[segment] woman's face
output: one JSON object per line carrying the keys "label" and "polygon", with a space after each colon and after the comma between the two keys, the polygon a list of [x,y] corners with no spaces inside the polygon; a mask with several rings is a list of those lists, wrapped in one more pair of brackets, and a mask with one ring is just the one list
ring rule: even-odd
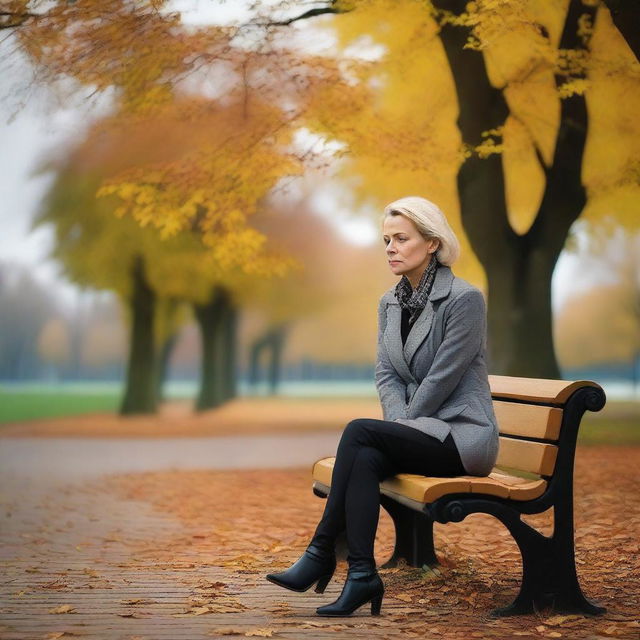
{"label": "woman's face", "polygon": [[413,222],[403,215],[390,215],[385,218],[383,224],[383,238],[391,271],[396,275],[406,275],[414,288],[418,285],[423,272],[429,263],[433,253],[439,248],[439,240],[435,239],[426,240],[419,231]]}

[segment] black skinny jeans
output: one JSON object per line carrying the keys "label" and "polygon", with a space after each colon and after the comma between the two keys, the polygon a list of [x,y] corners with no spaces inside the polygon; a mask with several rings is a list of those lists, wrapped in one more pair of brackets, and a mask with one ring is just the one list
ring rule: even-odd
{"label": "black skinny jeans", "polygon": [[467,474],[450,433],[443,442],[414,428],[395,422],[360,417],[348,423],[342,434],[337,450],[330,490],[322,517],[317,527],[311,544],[333,553],[337,536],[346,529],[349,554],[347,559],[350,571],[369,570],[375,568],[374,543],[379,517],[380,501],[379,482],[398,473],[410,473],[423,475],[448,477]]}

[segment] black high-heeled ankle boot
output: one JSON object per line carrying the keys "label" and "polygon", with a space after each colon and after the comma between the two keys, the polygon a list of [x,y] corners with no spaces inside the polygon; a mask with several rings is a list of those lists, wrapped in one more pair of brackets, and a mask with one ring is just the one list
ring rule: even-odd
{"label": "black high-heeled ankle boot", "polygon": [[323,593],[336,568],[336,556],[311,545],[310,545],[300,558],[288,569],[282,572],[269,574],[265,577],[271,582],[295,592],[303,592],[307,590],[317,581],[315,592]]}
{"label": "black high-heeled ankle boot", "polygon": [[348,572],[346,581],[340,595],[336,601],[330,604],[317,608],[316,613],[322,616],[348,616],[361,606],[371,601],[371,615],[380,615],[381,604],[384,591],[384,585],[377,571],[373,570]]}

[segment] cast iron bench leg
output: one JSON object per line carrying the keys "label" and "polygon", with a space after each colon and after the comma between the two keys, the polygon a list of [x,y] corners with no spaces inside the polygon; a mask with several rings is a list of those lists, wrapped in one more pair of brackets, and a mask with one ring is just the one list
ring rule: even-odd
{"label": "cast iron bench leg", "polygon": [[380,499],[381,505],[389,513],[394,523],[396,536],[393,556],[381,568],[397,567],[398,561],[401,557],[412,567],[434,566],[438,564],[434,549],[433,534],[433,522],[428,516],[396,502],[382,493]]}
{"label": "cast iron bench leg", "polygon": [[576,572],[572,529],[560,526],[556,518],[553,537],[544,536],[518,518],[500,518],[511,532],[521,552],[523,571],[521,588],[519,594],[511,605],[492,611],[493,616],[502,616],[528,614],[549,606],[556,612],[569,613],[582,613],[596,615],[604,613],[606,608],[596,605],[585,597],[580,587]]}

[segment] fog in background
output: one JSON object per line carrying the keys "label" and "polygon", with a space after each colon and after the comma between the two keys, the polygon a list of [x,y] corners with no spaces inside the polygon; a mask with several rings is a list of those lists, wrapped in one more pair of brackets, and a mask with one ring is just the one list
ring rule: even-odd
{"label": "fog in background", "polygon": [[[0,121],[2,129],[2,145],[0,149],[0,302],[4,307],[2,331],[5,339],[13,348],[6,348],[0,366],[0,379],[120,379],[126,352],[126,331],[114,294],[79,288],[65,279],[56,264],[47,257],[53,242],[51,228],[29,229],[40,200],[52,182],[54,175],[33,175],[39,164],[51,154],[59,154],[68,145],[81,137],[89,124],[109,111],[109,95],[60,100],[47,89],[29,87],[30,67],[15,55],[10,37],[5,37],[0,44]],[[604,284],[617,282],[615,241],[603,255],[594,255],[587,249],[587,240],[578,221],[574,229],[578,250],[576,254],[563,252],[554,271],[552,298],[554,314],[558,315],[571,298]],[[381,213],[375,210],[354,212],[344,210],[345,195],[338,188],[328,185],[313,196],[313,206],[334,225],[339,233],[353,241],[355,230],[359,245],[366,247],[381,243],[375,221]],[[185,22],[202,23],[246,17],[246,3],[220,4],[184,0],[174,5],[185,12]],[[183,332],[172,363],[172,377],[188,379],[198,376],[198,337],[194,325],[188,325]],[[373,371],[365,368],[359,372],[365,380]],[[386,259],[380,244],[380,262]],[[626,377],[623,366],[616,375]]]}

